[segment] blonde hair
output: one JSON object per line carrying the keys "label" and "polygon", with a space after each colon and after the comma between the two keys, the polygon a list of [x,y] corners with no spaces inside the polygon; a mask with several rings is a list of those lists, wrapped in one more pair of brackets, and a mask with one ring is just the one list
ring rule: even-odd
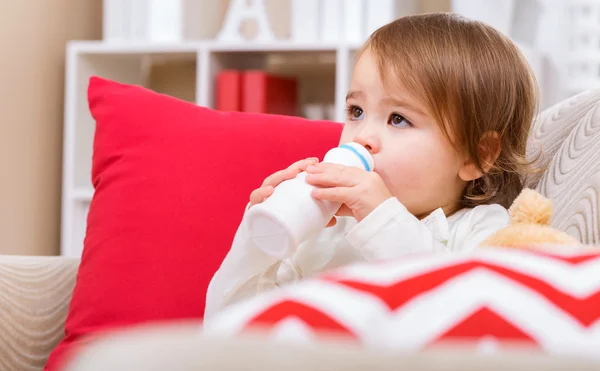
{"label": "blonde hair", "polygon": [[[506,37],[488,25],[449,13],[433,13],[403,17],[384,26],[373,33],[360,52],[368,49],[376,59],[381,78],[393,92],[393,81],[398,81],[426,105],[429,113],[440,126],[443,132],[457,150],[470,157],[484,176],[467,184],[461,199],[461,207],[467,207],[495,203],[508,207],[523,188],[523,176],[534,170],[526,158],[528,132],[538,108],[538,96],[537,83],[530,67],[518,48]],[[493,164],[485,164],[481,151],[482,140],[490,133],[497,133],[499,140],[499,155]]]}

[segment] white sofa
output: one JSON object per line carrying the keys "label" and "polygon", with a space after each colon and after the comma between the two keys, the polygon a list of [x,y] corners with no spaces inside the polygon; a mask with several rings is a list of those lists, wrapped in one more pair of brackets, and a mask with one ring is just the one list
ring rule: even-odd
{"label": "white sofa", "polygon": [[[128,333],[89,346],[73,363],[71,370],[215,370],[241,369],[248,370],[338,370],[392,370],[493,370],[526,369],[555,370],[588,369],[584,361],[555,359],[525,352],[505,352],[499,355],[486,357],[474,355],[471,350],[439,350],[416,354],[399,354],[381,353],[323,343],[308,347],[282,346],[277,348],[259,341],[207,339],[199,336],[197,323],[188,325],[144,329],[142,334]],[[599,232],[600,182],[600,89],[586,92],[558,104],[541,113],[533,126],[529,147],[532,157],[541,146],[549,168],[538,178],[528,180],[528,184],[553,200],[555,205],[553,226],[569,233],[588,245],[600,242]],[[76,277],[78,264],[78,259],[55,257],[22,257],[0,256],[0,370],[41,370],[49,354],[63,336],[63,326]]]}

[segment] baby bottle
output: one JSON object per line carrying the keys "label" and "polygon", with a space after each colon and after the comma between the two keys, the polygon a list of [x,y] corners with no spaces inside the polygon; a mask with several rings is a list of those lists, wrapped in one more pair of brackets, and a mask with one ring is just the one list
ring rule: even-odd
{"label": "baby bottle", "polygon": [[[250,208],[246,216],[247,226],[249,235],[253,242],[268,255],[280,258],[290,256],[295,251],[299,244],[314,236],[324,229],[340,208],[341,204],[323,200],[316,200],[311,195],[311,190],[315,187],[305,182],[306,172],[302,172],[294,178],[280,183],[265,201]],[[374,161],[367,149],[356,143],[352,142],[343,144],[328,151],[322,162],[341,164],[350,167],[356,167],[371,171],[374,167]]]}

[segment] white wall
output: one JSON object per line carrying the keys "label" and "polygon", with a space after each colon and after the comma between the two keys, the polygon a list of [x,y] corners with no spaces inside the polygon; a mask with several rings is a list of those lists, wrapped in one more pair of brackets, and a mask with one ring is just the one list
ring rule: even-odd
{"label": "white wall", "polygon": [[567,18],[564,9],[565,0],[540,0],[544,8],[540,23],[537,41],[538,48],[545,54],[547,59],[544,68],[543,81],[544,79],[542,107],[546,107],[559,102],[568,96],[565,86],[565,72],[564,63],[567,56],[566,48],[567,38]]}
{"label": "white wall", "polygon": [[71,39],[92,39],[101,37],[101,0],[2,0],[0,4],[0,42],[4,50],[0,62],[0,254],[51,255],[58,253],[60,216],[64,68],[66,42]]}

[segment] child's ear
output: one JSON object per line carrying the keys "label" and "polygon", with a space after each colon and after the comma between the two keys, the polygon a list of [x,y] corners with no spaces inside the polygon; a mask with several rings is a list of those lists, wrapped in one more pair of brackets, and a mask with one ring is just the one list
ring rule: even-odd
{"label": "child's ear", "polygon": [[500,135],[496,132],[485,132],[479,142],[478,149],[478,153],[481,165],[481,171],[476,165],[475,161],[471,159],[466,160],[460,169],[458,174],[461,179],[466,182],[475,180],[479,178],[490,170],[500,154],[501,148]]}

